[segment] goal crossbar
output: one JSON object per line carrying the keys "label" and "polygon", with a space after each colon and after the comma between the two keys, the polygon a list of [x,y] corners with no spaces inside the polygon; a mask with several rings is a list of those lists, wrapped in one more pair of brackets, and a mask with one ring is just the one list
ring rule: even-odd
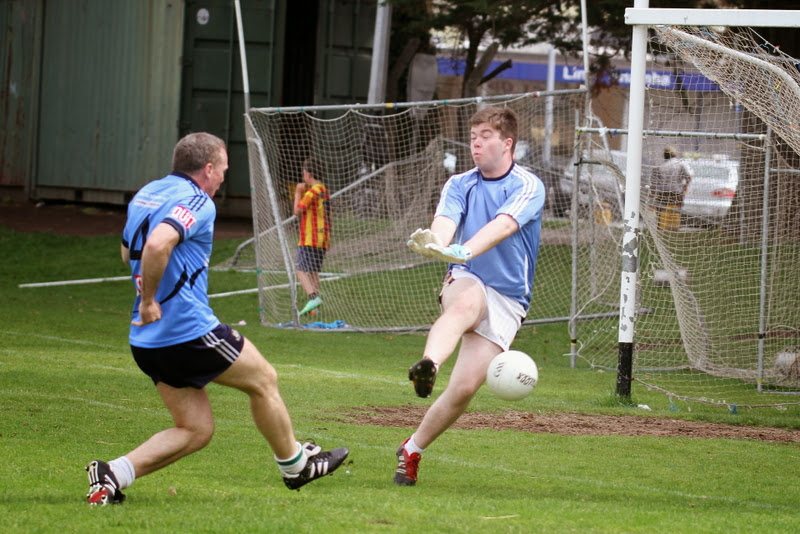
{"label": "goal crossbar", "polygon": [[769,10],[747,9],[702,9],[680,8],[646,8],[634,7],[625,9],[624,21],[628,25],[667,25],[702,26],[759,27],[800,27],[800,10]]}
{"label": "goal crossbar", "polygon": [[[762,141],[766,139],[766,135],[762,134],[723,133],[717,132],[697,132],[666,130],[644,130],[641,132],[645,135],[668,137],[703,138],[714,139],[753,140]],[[618,128],[578,127],[575,131],[579,134],[584,133],[591,133],[603,135],[607,134],[612,136],[621,135],[629,135],[629,129]]]}
{"label": "goal crossbar", "polygon": [[[586,94],[586,89],[561,89],[563,90],[542,91],[482,97],[449,99],[426,101],[403,102],[372,104],[355,104],[347,106],[348,110],[354,111],[371,110],[390,110],[412,108],[424,108],[442,105],[452,105],[499,102],[519,98],[538,98],[550,96],[577,94]],[[270,113],[308,112],[327,111],[342,111],[343,106],[338,104],[331,105],[319,105],[284,107],[251,108],[253,112]]]}

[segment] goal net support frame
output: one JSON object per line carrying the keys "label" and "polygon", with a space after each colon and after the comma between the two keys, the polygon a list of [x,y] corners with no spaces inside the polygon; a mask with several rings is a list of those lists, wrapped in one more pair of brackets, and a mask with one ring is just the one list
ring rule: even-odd
{"label": "goal net support frame", "polygon": [[[637,305],[637,287],[640,276],[640,222],[645,219],[645,214],[640,213],[642,184],[643,139],[647,134],[644,127],[648,28],[669,26],[702,27],[800,27],[800,12],[775,10],[666,9],[648,8],[648,0],[636,0],[633,8],[627,8],[625,14],[626,23],[632,26],[631,77],[628,118],[627,163],[625,175],[624,230],[622,241],[618,335],[617,396],[630,397],[634,366]],[[775,88],[790,91],[788,95],[796,100],[798,96],[796,80],[770,63],[727,48],[724,52],[767,69],[780,80]],[[793,134],[783,135],[787,126],[772,117],[764,117],[748,106],[747,98],[742,98],[745,107],[760,117],[797,152],[798,144],[792,144]],[[759,367],[756,382],[758,391],[762,392],[763,364],[763,340],[766,334],[762,321],[759,333]],[[711,49],[723,48],[709,39],[705,40],[681,33],[682,42],[694,46],[706,46]],[[768,196],[765,192],[762,248],[766,246]],[[767,150],[764,180],[767,192],[769,185],[770,155]],[[762,313],[765,305],[762,294],[760,306]],[[762,262],[766,261],[766,250],[762,251]],[[703,64],[698,69],[705,73]],[[766,271],[766,265],[762,264],[762,271]]]}

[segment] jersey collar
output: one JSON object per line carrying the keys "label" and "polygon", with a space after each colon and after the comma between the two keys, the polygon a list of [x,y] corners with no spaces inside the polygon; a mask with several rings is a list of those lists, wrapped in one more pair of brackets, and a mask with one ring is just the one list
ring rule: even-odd
{"label": "jersey collar", "polygon": [[175,171],[173,170],[170,174],[178,177],[183,178],[189,181],[197,187],[201,189],[200,187],[195,181],[192,177],[185,173],[179,171]]}
{"label": "jersey collar", "polygon": [[503,179],[508,176],[511,172],[515,165],[515,162],[512,161],[512,163],[507,172],[502,175],[499,177],[494,178],[490,178],[484,177],[479,168],[478,171],[482,180],[487,181],[498,181]]}

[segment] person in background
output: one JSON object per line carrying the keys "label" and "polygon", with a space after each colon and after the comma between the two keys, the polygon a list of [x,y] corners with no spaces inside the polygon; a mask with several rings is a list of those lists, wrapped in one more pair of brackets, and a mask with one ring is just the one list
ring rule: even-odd
{"label": "person in background", "polygon": [[91,506],[124,502],[123,491],[137,479],[163,468],[208,445],[214,432],[214,419],[206,387],[211,382],[237,389],[248,395],[252,417],[256,426],[268,443],[286,486],[293,490],[336,470],[349,454],[345,447],[323,452],[316,444],[296,442],[290,416],[279,392],[276,371],[251,342],[231,327],[220,322],[208,304],[208,264],[211,256],[216,209],[212,199],[222,183],[228,168],[228,157],[224,140],[203,132],[186,135],[176,144],[173,154],[173,171],[165,177],[145,185],[130,202],[122,238],[121,257],[129,265],[136,295],[129,332],[129,342],[134,359],[141,370],[150,377],[174,421],[174,426],[158,432],[130,452],[109,462],[93,460],[87,467],[89,482],[88,501]]}
{"label": "person in background", "polygon": [[330,196],[327,188],[322,181],[324,177],[324,169],[321,161],[313,156],[304,160],[302,167],[302,181],[296,185],[293,213],[300,219],[299,238],[296,256],[296,275],[309,300],[302,309],[300,315],[312,313],[322,304],[319,275],[326,252],[330,247],[331,231]]}
{"label": "person in background", "polygon": [[408,375],[418,396],[423,398],[431,395],[439,369],[461,342],[448,385],[427,411],[415,432],[401,444],[397,452],[398,462],[394,477],[395,484],[405,486],[416,485],[421,454],[461,416],[484,381],[489,363],[500,352],[508,350],[523,321],[531,302],[534,274],[538,252],[545,195],[544,186],[538,177],[514,162],[513,157],[518,128],[516,113],[507,108],[488,107],[474,114],[470,121],[470,149],[476,167],[464,173],[452,176],[444,186],[430,229],[415,231],[407,244],[414,252],[449,263],[440,296],[441,314],[430,329],[421,359],[410,367]]}
{"label": "person in background", "polygon": [[685,195],[692,177],[689,171],[684,164],[678,157],[677,151],[674,147],[666,146],[663,152],[663,157],[665,161],[651,172],[650,183],[650,203],[658,214],[659,228],[673,230],[678,230],[680,226],[680,215]]}

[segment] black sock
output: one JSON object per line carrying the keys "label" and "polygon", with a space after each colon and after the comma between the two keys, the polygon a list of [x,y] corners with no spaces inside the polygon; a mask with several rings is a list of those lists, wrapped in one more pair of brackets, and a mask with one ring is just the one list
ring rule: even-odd
{"label": "black sock", "polygon": [[308,299],[311,300],[313,300],[318,297],[317,293],[312,293],[308,295]]}

